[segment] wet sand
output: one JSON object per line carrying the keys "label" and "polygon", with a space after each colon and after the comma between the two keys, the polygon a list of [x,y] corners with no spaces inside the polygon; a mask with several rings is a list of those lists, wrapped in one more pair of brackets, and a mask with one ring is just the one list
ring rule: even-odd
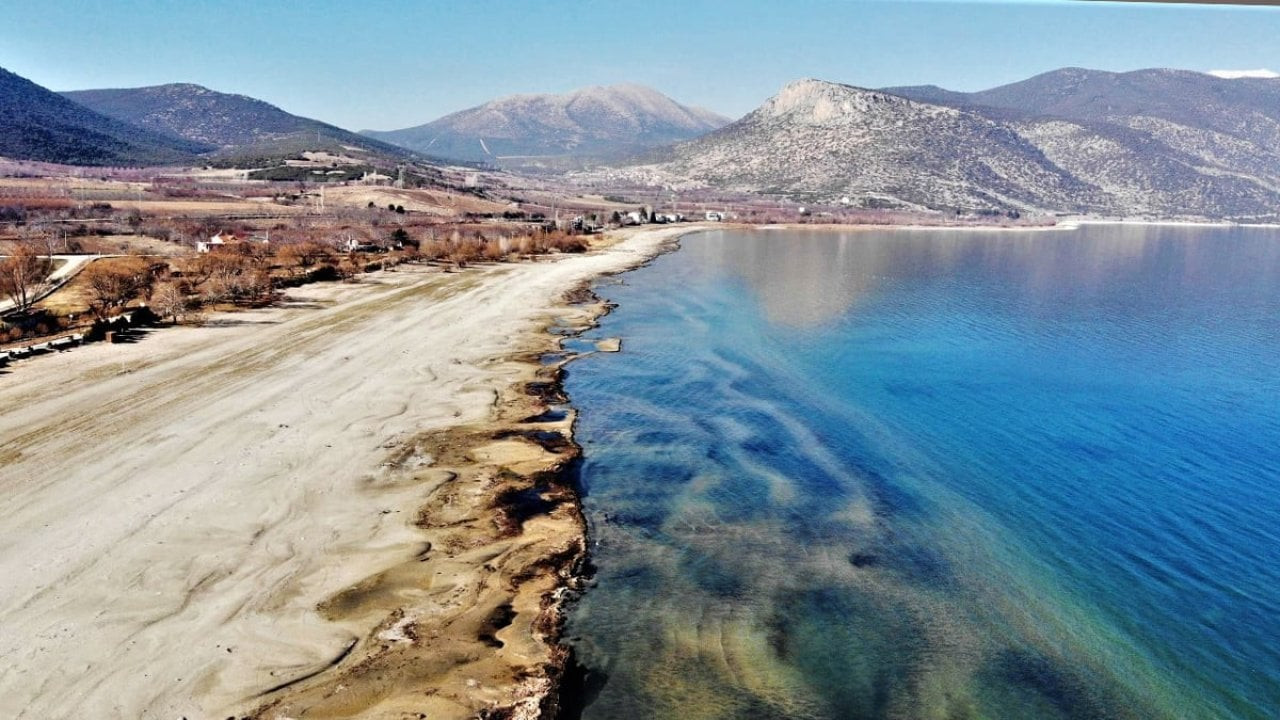
{"label": "wet sand", "polygon": [[364,277],[361,282],[294,289],[281,307],[211,317],[207,327],[157,330],[133,345],[90,346],[0,370],[0,597],[0,716],[13,718],[412,717],[533,716],[550,701],[563,653],[555,644],[558,599],[582,553],[582,520],[573,494],[557,473],[578,451],[567,439],[573,416],[529,423],[555,395],[555,366],[540,366],[536,355],[554,346],[548,324],[586,325],[603,309],[597,304],[564,305],[566,291],[597,275],[627,269],[648,259],[687,228],[632,232],[607,250],[518,265],[497,265],[453,273],[412,266]]}

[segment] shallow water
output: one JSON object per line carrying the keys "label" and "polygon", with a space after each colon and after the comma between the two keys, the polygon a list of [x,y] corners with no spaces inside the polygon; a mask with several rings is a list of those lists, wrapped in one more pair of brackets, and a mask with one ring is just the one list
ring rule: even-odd
{"label": "shallow water", "polygon": [[581,472],[598,580],[571,612],[567,635],[588,675],[587,718],[1270,718],[1280,706],[1280,375],[1280,233],[1259,229],[1112,227],[1042,232],[915,231],[838,233],[716,232],[685,238],[682,249],[598,291],[620,305],[593,335],[626,338],[622,354],[588,356],[571,365],[565,386],[580,414],[576,435],[587,451]]}

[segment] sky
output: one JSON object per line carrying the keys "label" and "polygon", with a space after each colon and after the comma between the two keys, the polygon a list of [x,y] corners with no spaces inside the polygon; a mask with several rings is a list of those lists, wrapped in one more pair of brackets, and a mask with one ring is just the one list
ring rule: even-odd
{"label": "sky", "polygon": [[750,111],[792,79],[812,77],[866,87],[929,84],[969,91],[993,87],[1067,65],[1119,71],[1153,66],[1195,70],[1280,68],[1280,8],[1029,0],[1002,2],[883,0],[648,0],[641,2],[590,0],[499,1],[495,0],[308,0],[0,0],[0,66],[53,90],[141,86],[183,81],[260,98],[292,112],[355,130],[408,128],[509,93],[563,92],[584,86],[630,82],[652,86],[677,100],[736,117]]}

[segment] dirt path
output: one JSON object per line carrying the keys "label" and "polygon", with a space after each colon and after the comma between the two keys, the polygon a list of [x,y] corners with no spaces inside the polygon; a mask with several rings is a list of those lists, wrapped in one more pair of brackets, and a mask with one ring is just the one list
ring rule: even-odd
{"label": "dirt path", "polygon": [[507,358],[521,339],[538,330],[562,292],[585,278],[631,266],[653,253],[672,231],[636,234],[606,251],[529,264],[497,266],[455,274],[408,268],[371,276],[364,283],[297,289],[285,307],[216,317],[208,328],[164,330],[128,346],[93,345],[0,372],[0,657],[0,718],[220,718],[252,706],[263,691],[323,669],[369,635],[384,617],[353,618],[339,624],[320,617],[317,605],[384,568],[392,568],[421,552],[423,537],[414,515],[433,488],[400,480],[389,460],[421,432],[490,418],[497,395],[529,369]]}

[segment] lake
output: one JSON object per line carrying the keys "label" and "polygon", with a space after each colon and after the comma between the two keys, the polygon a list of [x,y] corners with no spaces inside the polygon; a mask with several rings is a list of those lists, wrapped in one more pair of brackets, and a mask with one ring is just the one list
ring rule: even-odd
{"label": "lake", "polygon": [[1077,230],[712,231],[685,237],[681,249],[596,288],[619,305],[589,337],[623,337],[622,353],[589,355],[570,364],[565,387],[580,415],[575,435],[586,451],[580,475],[596,579],[571,610],[565,634],[586,677],[578,691],[586,718],[1273,718],[1280,706],[1280,231],[1253,228],[1089,225]]}

